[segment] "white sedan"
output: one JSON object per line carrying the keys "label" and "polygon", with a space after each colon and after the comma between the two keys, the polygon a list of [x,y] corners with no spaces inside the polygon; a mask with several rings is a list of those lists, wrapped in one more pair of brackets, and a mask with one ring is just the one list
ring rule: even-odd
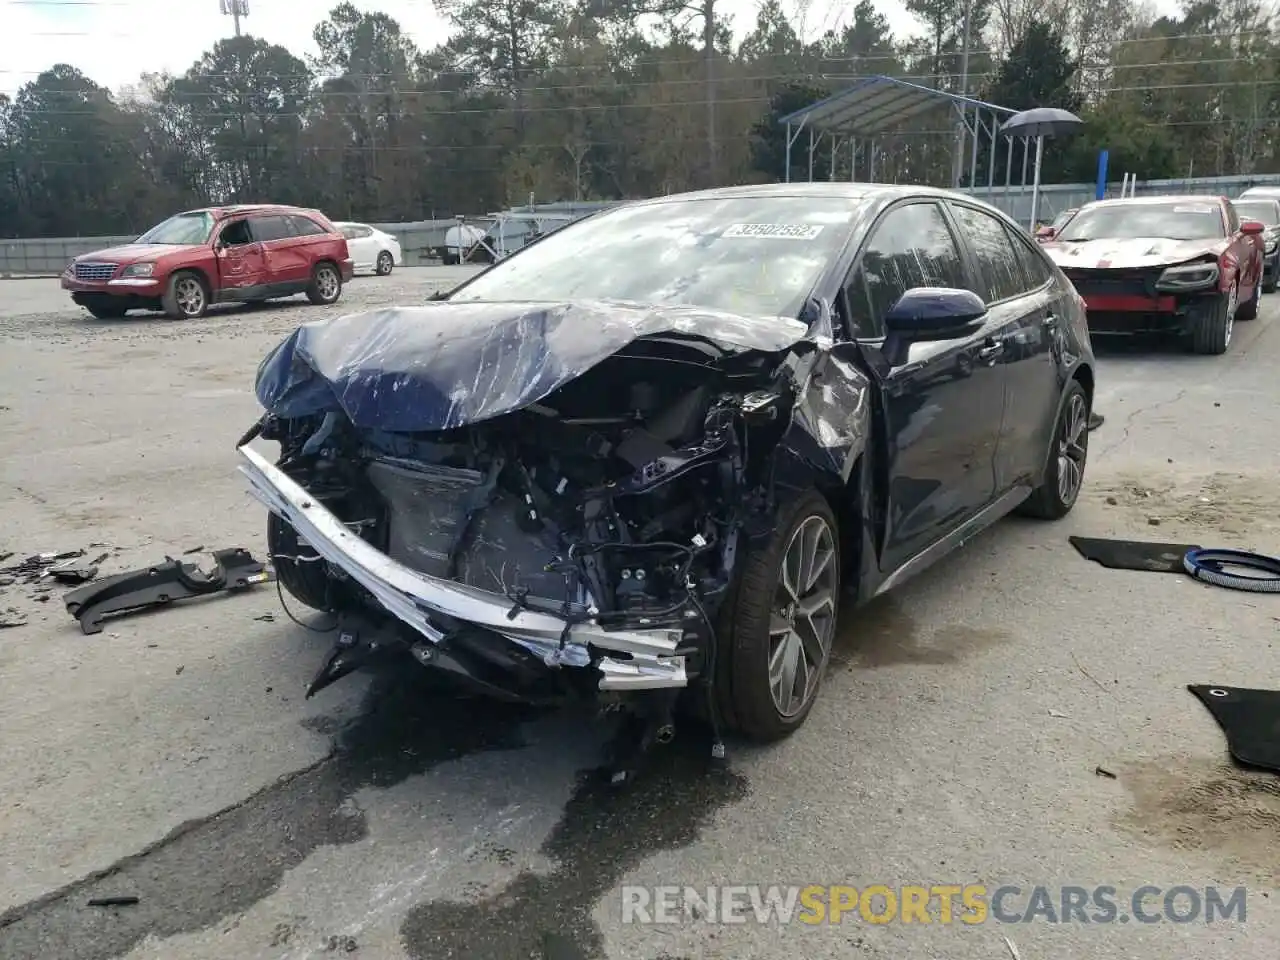
{"label": "white sedan", "polygon": [[335,224],[347,239],[349,252],[356,271],[372,271],[381,277],[390,274],[393,268],[403,264],[402,250],[397,238],[366,224],[350,222],[340,222]]}

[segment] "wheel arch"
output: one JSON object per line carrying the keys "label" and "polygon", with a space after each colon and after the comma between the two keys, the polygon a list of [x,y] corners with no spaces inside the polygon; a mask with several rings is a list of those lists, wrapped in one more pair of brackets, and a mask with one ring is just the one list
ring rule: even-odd
{"label": "wheel arch", "polygon": [[188,273],[194,275],[204,286],[207,297],[212,298],[216,291],[215,287],[210,277],[204,268],[194,265],[181,265],[170,270],[165,282],[166,287],[179,274]]}

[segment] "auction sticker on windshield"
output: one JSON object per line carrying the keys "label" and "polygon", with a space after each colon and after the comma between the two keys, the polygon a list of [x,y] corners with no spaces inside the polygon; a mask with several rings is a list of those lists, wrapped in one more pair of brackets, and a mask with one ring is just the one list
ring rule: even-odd
{"label": "auction sticker on windshield", "polygon": [[730,224],[721,234],[721,238],[757,238],[780,239],[813,240],[823,231],[822,225],[747,223]]}
{"label": "auction sticker on windshield", "polygon": [[1217,208],[1211,205],[1180,205],[1173,208],[1173,213],[1214,214]]}

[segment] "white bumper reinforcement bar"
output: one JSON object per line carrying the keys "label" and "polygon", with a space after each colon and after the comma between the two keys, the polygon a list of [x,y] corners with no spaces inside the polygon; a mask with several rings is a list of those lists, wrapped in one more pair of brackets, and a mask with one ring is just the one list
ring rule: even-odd
{"label": "white bumper reinforcement bar", "polygon": [[369,544],[274,465],[246,445],[238,448],[243,461],[238,468],[250,484],[250,492],[272,512],[284,519],[322,558],[365,588],[385,609],[434,644],[444,639],[428,617],[432,611],[484,627],[517,643],[553,665],[587,666],[590,662],[587,646],[626,655],[630,658],[602,657],[598,663],[601,690],[629,690],[686,687],[685,657],[674,655],[682,639],[682,631],[668,628],[608,630],[593,622],[571,624],[562,647],[566,621],[552,614],[529,610],[512,611],[512,601],[504,596],[420,573],[390,558]]}

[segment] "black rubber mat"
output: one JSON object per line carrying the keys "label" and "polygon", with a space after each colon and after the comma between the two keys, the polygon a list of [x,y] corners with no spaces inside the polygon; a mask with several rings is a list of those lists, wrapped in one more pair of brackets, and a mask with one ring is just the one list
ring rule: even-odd
{"label": "black rubber mat", "polygon": [[1069,541],[1082,556],[1110,569],[1131,570],[1167,573],[1185,573],[1183,559],[1188,551],[1200,547],[1196,544],[1156,543],[1150,542],[1070,536]]}
{"label": "black rubber mat", "polygon": [[1231,756],[1241,765],[1280,773],[1280,691],[1261,690],[1201,685],[1189,685],[1187,689],[1203,702],[1224,732]]}

